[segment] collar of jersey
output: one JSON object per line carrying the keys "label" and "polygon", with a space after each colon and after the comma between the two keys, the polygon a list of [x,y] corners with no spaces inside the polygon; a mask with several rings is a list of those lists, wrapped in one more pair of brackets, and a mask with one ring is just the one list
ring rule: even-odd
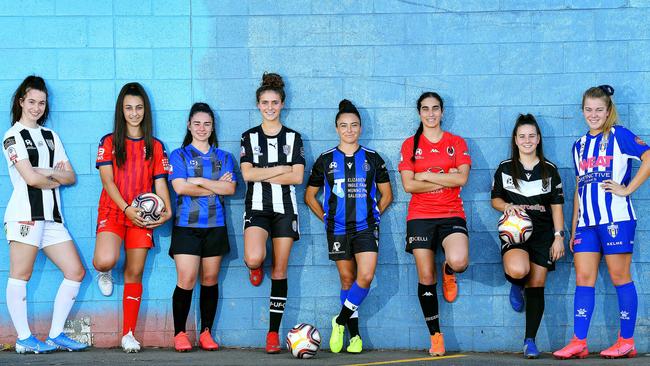
{"label": "collar of jersey", "polygon": [[136,138],[132,138],[128,136],[124,136],[126,137],[126,139],[133,141],[139,141],[144,139],[144,137]]}
{"label": "collar of jersey", "polygon": [[198,153],[202,156],[206,156],[210,154],[213,148],[212,144],[209,149],[206,153],[204,153],[198,149],[190,143],[185,147],[186,149],[189,148],[197,152]]}
{"label": "collar of jersey", "polygon": [[352,155],[348,155],[339,148],[338,145],[334,148],[345,156],[352,156],[356,155],[356,153],[360,151],[363,147],[360,143],[359,146],[357,150],[355,150],[355,151]]}

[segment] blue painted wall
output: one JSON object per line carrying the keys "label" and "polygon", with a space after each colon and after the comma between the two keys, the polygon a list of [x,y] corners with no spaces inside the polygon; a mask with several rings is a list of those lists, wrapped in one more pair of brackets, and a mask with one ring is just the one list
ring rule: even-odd
{"label": "blue painted wall", "polygon": [[[37,73],[49,82],[52,116],[47,125],[59,132],[78,175],[78,184],[62,191],[65,219],[89,270],[71,318],[89,317],[97,345],[117,345],[121,319],[121,275],[113,297],[102,298],[93,281],[92,259],[97,204],[101,187],[93,162],[99,138],[110,130],[116,94],[126,81],[141,81],[150,93],[154,109],[156,135],[172,150],[181,144],[187,110],[194,101],[206,101],[216,109],[220,145],[237,156],[240,132],[260,122],[253,93],[264,70],[283,74],[288,94],[283,120],[304,135],[309,169],[318,153],[338,143],[332,123],[339,99],[348,97],[362,109],[364,143],[382,153],[390,168],[396,201],[382,219],[379,265],[370,295],[360,310],[363,342],[372,348],[428,348],[428,338],[416,294],[417,277],[412,257],[402,251],[408,195],[403,192],[396,170],[401,142],[415,131],[418,121],[414,102],[423,90],[437,90],[445,99],[445,128],[468,139],[474,166],[463,194],[471,233],[470,268],[460,276],[460,298],[452,305],[441,300],[441,320],[448,350],[521,350],[525,317],[510,310],[494,228],[498,214],[489,206],[491,176],[498,162],[507,157],[509,132],[518,113],[535,113],[542,125],[548,157],[560,166],[567,193],[573,192],[570,145],[585,129],[579,107],[581,94],[587,87],[607,82],[617,88],[615,97],[623,123],[648,140],[650,133],[650,22],[650,2],[642,0],[465,1],[429,0],[290,1],[198,0],[114,1],[36,0],[0,3],[0,111],[5,128],[9,127],[10,96],[26,74]],[[220,278],[221,296],[215,333],[226,346],[262,346],[268,320],[269,277],[258,289],[249,285],[244,265],[241,223],[244,189],[242,184],[228,203],[232,253],[224,262]],[[298,322],[314,322],[328,338],[330,317],[338,311],[338,276],[334,265],[328,261],[322,225],[301,205],[302,239],[294,246],[289,271],[289,300],[283,330]],[[147,345],[172,343],[171,297],[176,271],[167,253],[171,231],[168,225],[156,231],[157,244],[147,261],[144,300],[138,332]],[[572,335],[574,276],[569,253],[548,278],[546,313],[537,339],[544,351],[561,347]],[[640,296],[636,338],[640,352],[650,350],[650,218],[650,185],[646,184],[634,195],[639,221],[632,271]],[[41,334],[48,330],[52,301],[62,275],[40,255],[29,288],[29,310],[33,328]],[[614,342],[618,328],[617,299],[604,266],[597,282],[596,312],[590,332],[590,346],[596,351]],[[14,332],[7,314],[4,290],[0,292],[0,324],[3,342],[12,342]],[[0,210],[4,210],[11,191],[4,158],[0,165]],[[9,268],[7,245],[0,246],[0,287],[4,288]],[[564,208],[568,219],[572,208],[568,203]]]}

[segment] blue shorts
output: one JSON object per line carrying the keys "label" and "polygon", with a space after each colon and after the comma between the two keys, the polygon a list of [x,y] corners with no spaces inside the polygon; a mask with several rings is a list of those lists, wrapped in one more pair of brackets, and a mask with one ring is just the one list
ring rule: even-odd
{"label": "blue shorts", "polygon": [[634,238],[636,226],[636,220],[625,221],[586,227],[577,227],[573,245],[574,252],[599,252],[605,255],[615,254],[632,253],[633,251]]}

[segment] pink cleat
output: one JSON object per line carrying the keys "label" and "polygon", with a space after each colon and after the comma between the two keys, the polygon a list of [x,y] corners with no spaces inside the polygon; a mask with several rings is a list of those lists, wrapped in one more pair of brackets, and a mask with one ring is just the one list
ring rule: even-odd
{"label": "pink cleat", "polygon": [[600,352],[601,357],[613,359],[618,358],[631,358],[636,357],[637,353],[635,346],[634,340],[633,338],[625,339],[619,336],[614,345]]}
{"label": "pink cleat", "polygon": [[552,354],[557,359],[566,359],[577,358],[582,359],[587,357],[589,352],[587,346],[586,339],[580,340],[574,335],[568,345]]}

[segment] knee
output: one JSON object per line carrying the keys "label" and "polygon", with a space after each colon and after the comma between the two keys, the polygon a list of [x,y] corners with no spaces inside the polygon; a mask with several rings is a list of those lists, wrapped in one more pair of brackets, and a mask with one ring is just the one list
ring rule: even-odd
{"label": "knee", "polygon": [[527,266],[511,265],[513,266],[507,266],[505,270],[507,275],[515,279],[522,279],[526,276],[527,276],[529,272],[529,268],[525,267]]}
{"label": "knee", "polygon": [[15,279],[16,280],[29,281],[31,278],[32,273],[22,272],[10,272],[9,278]]}
{"label": "knee", "polygon": [[436,282],[436,278],[434,274],[432,273],[423,273],[418,276],[419,283],[423,284],[424,285],[434,285]]}
{"label": "knee", "polygon": [[610,277],[612,281],[612,283],[616,286],[618,286],[631,282],[631,277],[629,273],[622,273],[610,272]]}
{"label": "knee", "polygon": [[140,283],[142,279],[143,269],[141,268],[136,269],[132,268],[126,268],[124,272],[124,278],[126,283]]}
{"label": "knee", "polygon": [[177,280],[177,286],[183,289],[189,290],[194,288],[196,281],[196,280],[195,276],[180,275],[180,273]]}
{"label": "knee", "polygon": [[355,280],[354,276],[350,274],[342,274],[340,275],[341,287],[344,289],[350,289],[352,286]]}
{"label": "knee", "polygon": [[218,276],[215,272],[210,274],[203,274],[201,277],[201,284],[205,286],[212,286],[218,283]]}
{"label": "knee", "polygon": [[81,265],[80,267],[73,270],[64,272],[64,278],[68,279],[69,280],[77,282],[81,282],[83,279],[85,275],[85,270]]}
{"label": "knee", "polygon": [[465,271],[467,269],[468,265],[468,261],[466,257],[458,257],[454,258],[448,258],[447,260],[447,264],[453,271],[457,273],[461,273]]}
{"label": "knee", "polygon": [[374,276],[372,273],[359,273],[356,280],[358,285],[363,288],[369,288]]}
{"label": "knee", "polygon": [[245,263],[249,268],[254,269],[258,268],[262,266],[265,258],[263,256],[259,255],[252,254],[250,255],[245,255],[245,260],[244,258]]}
{"label": "knee", "polygon": [[111,270],[114,266],[115,262],[110,259],[107,259],[93,258],[93,265],[96,270],[101,272],[105,272]]}
{"label": "knee", "polygon": [[595,284],[596,279],[596,275],[595,273],[583,272],[578,272],[577,270],[576,275],[576,284],[579,286],[586,286],[593,287]]}

